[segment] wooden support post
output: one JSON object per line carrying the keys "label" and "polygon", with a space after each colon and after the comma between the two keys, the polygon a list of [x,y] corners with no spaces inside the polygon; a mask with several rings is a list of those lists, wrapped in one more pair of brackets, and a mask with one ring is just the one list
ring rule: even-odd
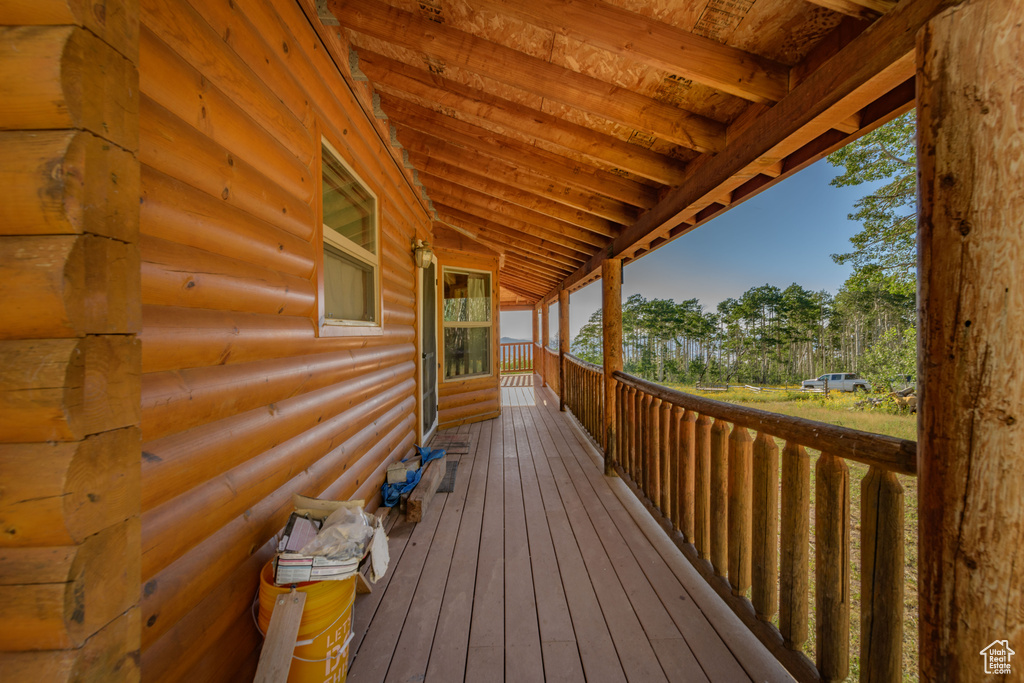
{"label": "wooden support post", "polygon": [[701,558],[709,560],[711,556],[710,530],[711,518],[710,500],[711,492],[711,440],[712,418],[704,414],[700,414],[697,418],[695,428],[695,544]]}
{"label": "wooden support post", "polygon": [[809,582],[810,460],[804,447],[788,441],[782,453],[782,489],[780,542],[779,627],[786,646],[799,651],[809,634]]}
{"label": "wooden support post", "polygon": [[539,361],[542,377],[542,386],[547,387],[549,383],[547,360],[547,352],[550,336],[550,303],[546,301],[542,304],[541,311],[541,325],[542,329],[541,336],[541,347],[539,351],[540,356]]}
{"label": "wooden support post", "polygon": [[612,374],[623,369],[622,350],[622,317],[621,298],[622,264],[621,259],[607,259],[602,264],[602,310],[604,393],[605,398],[603,428],[605,451],[605,474],[609,476],[614,474],[614,463],[622,457],[615,447],[617,443],[616,435],[619,427],[614,418],[616,414],[616,402],[615,381]]}
{"label": "wooden support post", "polygon": [[871,466],[861,485],[861,605],[860,682],[865,683],[899,681],[901,677],[904,591],[904,496],[903,489],[894,473]]}
{"label": "wooden support post", "polygon": [[824,681],[842,681],[848,676],[849,668],[850,571],[849,545],[850,541],[849,470],[844,460],[824,451],[820,456],[816,467],[815,498],[815,528],[816,664]]}
{"label": "wooden support post", "polygon": [[751,584],[751,523],[752,501],[752,457],[753,441],[747,428],[734,425],[729,441],[728,478],[728,577],[734,596],[745,596]]}
{"label": "wooden support post", "polygon": [[710,470],[710,539],[712,564],[716,575],[726,577],[728,569],[728,453],[729,423],[721,419],[715,419],[711,429]]}
{"label": "wooden support post", "polygon": [[560,411],[565,411],[566,381],[564,368],[565,364],[564,356],[569,352],[569,291],[564,289],[559,291],[559,401],[559,407]]}
{"label": "wooden support post", "polygon": [[778,609],[778,566],[779,520],[778,516],[779,494],[779,453],[773,437],[764,432],[759,432],[753,446],[752,577],[752,602],[758,618],[770,622]]}
{"label": "wooden support post", "polygon": [[[1021,162],[1024,133],[1024,98],[1019,71],[1024,49],[1020,34],[1021,10],[1018,0],[968,1],[935,17],[918,33],[919,278],[919,393],[920,627],[920,670],[922,681],[987,681],[980,652],[998,639],[1021,653],[1024,641],[1024,476],[1024,436],[1020,423],[1024,416],[1024,355],[1020,354],[1024,327],[1024,166]],[[1012,679],[1024,671],[1020,653],[1012,658]]]}

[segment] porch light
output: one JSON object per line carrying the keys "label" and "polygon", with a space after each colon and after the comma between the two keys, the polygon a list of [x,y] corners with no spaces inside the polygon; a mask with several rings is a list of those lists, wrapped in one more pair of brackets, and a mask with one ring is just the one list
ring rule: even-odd
{"label": "porch light", "polygon": [[429,245],[426,241],[418,240],[414,250],[414,257],[415,263],[418,268],[424,269],[430,266],[433,257],[433,253]]}

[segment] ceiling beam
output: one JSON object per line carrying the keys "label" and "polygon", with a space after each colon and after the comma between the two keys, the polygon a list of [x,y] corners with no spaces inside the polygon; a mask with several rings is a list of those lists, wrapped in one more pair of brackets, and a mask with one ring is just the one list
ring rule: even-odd
{"label": "ceiling beam", "polygon": [[819,118],[840,107],[844,99],[856,94],[880,75],[890,79],[895,64],[901,69],[914,50],[916,32],[931,16],[952,4],[947,0],[904,0],[890,13],[880,19],[807,77],[788,95],[751,125],[742,130],[721,154],[703,158],[688,169],[686,182],[668,192],[662,201],[616,238],[607,251],[594,256],[560,286],[570,287],[592,275],[600,267],[602,258],[621,256],[664,226],[678,223],[692,205],[715,193],[725,182],[762,157],[778,159],[794,146],[793,140],[803,140],[808,131],[820,128]]}
{"label": "ceiling beam", "polygon": [[432,197],[435,193],[459,198],[469,203],[487,208],[499,216],[504,215],[530,225],[547,234],[569,238],[578,242],[581,250],[603,246],[609,242],[610,238],[589,232],[566,222],[508,202],[501,198],[472,189],[443,178],[420,171],[420,179]]}
{"label": "ceiling beam", "polygon": [[524,297],[535,302],[539,300],[540,295],[534,292],[523,290],[516,285],[511,284],[504,281],[500,273],[499,274],[499,286],[519,296]]}
{"label": "ceiling beam", "polygon": [[586,192],[597,194],[645,209],[653,206],[657,201],[657,192],[652,188],[639,182],[603,171],[510,137],[386,94],[380,94],[381,107],[392,122],[413,130],[442,137],[485,155],[513,164],[522,164],[558,182]]}
{"label": "ceiling beam", "polygon": [[441,226],[446,233],[461,233],[491,250],[508,256],[512,255],[525,259],[528,264],[535,264],[545,272],[556,273],[560,279],[574,271],[577,265],[555,261],[527,247],[513,246],[507,243],[500,234],[496,236],[492,233],[487,234],[469,224],[444,219],[440,219],[434,223]]}
{"label": "ceiling beam", "polygon": [[681,146],[701,152],[717,152],[725,145],[725,127],[721,123],[674,106],[447,26],[377,0],[329,0],[328,5],[343,27],[428,56],[533,94],[606,119]]}
{"label": "ceiling beam", "polygon": [[359,52],[359,69],[369,77],[377,89],[394,94],[403,93],[437,105],[444,112],[492,130],[498,125],[498,132],[515,131],[525,136],[539,139],[576,153],[605,168],[621,169],[664,185],[675,185],[683,179],[685,163],[529,107],[505,100],[440,77],[432,76],[427,72],[364,50]]}
{"label": "ceiling beam", "polygon": [[570,251],[559,245],[540,239],[528,234],[520,233],[484,219],[476,217],[448,206],[434,202],[434,206],[441,221],[460,227],[478,235],[483,239],[516,248],[525,253],[537,253],[540,257],[575,270],[588,256],[576,252],[564,253]]}
{"label": "ceiling beam", "polygon": [[[476,201],[476,197],[470,195],[468,190],[458,196],[444,191],[442,187],[430,187],[429,192],[435,207],[442,205],[470,217],[469,220],[484,221],[486,225],[505,233],[512,232],[549,244],[557,246],[560,253],[584,261],[599,247],[564,235],[513,215],[495,204]],[[487,201],[494,199],[486,196]]]}
{"label": "ceiling beam", "polygon": [[830,9],[849,16],[864,19],[875,19],[881,15],[888,13],[896,4],[896,0],[806,0],[812,4]]}
{"label": "ceiling beam", "polygon": [[396,123],[398,140],[410,153],[410,160],[414,154],[446,163],[470,173],[502,183],[545,199],[621,224],[633,223],[639,215],[634,207],[598,195],[582,192],[568,185],[556,184],[551,177],[534,171],[524,164],[515,165],[493,158],[476,151],[451,144],[428,133],[412,130]]}
{"label": "ceiling beam", "polygon": [[611,237],[617,234],[621,228],[620,224],[540,196],[531,192],[518,189],[500,179],[495,179],[465,170],[431,156],[410,150],[409,159],[420,173],[444,178],[454,183],[506,201],[547,216],[558,219],[603,237]]}
{"label": "ceiling beam", "polygon": [[767,59],[597,0],[568,0],[554,4],[543,0],[478,0],[481,6],[512,16],[582,42],[703,84],[750,101],[768,103],[778,101],[789,91],[788,67]]}

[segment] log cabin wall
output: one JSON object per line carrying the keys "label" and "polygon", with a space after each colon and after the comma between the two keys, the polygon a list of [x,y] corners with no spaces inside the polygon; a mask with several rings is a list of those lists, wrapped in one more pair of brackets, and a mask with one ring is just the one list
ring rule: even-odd
{"label": "log cabin wall", "polygon": [[132,0],[110,0],[97,13],[89,2],[40,1],[2,4],[0,34],[0,171],[3,199],[0,206],[0,554],[0,678],[6,681],[137,681],[139,638],[139,363],[138,139],[137,6]]}
{"label": "log cabin wall", "polygon": [[491,375],[464,379],[445,379],[445,356],[443,322],[438,325],[439,335],[438,347],[440,361],[438,399],[439,429],[494,418],[501,413],[500,397],[499,356],[500,330],[499,323],[499,304],[498,257],[465,251],[436,248],[436,252],[441,281],[438,294],[439,320],[443,321],[443,276],[445,267],[491,272],[491,290],[492,342]]}
{"label": "log cabin wall", "polygon": [[[253,0],[142,0],[140,37],[142,333],[142,672],[146,681],[241,680],[251,671],[259,638],[249,613],[260,570],[272,555],[295,492],[341,499],[366,498],[373,506],[387,463],[410,453],[417,432],[416,281],[411,245],[416,236],[429,237],[430,224],[403,170],[396,164],[353,90],[310,22],[312,2]],[[378,197],[383,326],[374,333],[331,337],[319,331],[321,273],[320,163],[321,135]]]}

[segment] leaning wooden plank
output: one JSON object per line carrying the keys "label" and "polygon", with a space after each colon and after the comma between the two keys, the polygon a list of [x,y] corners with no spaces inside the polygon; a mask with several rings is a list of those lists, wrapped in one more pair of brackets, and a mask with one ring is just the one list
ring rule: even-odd
{"label": "leaning wooden plank", "polygon": [[410,494],[407,504],[407,520],[411,522],[421,522],[426,509],[434,495],[446,470],[446,454],[439,458],[431,461],[425,466],[419,483]]}
{"label": "leaning wooden plank", "polygon": [[254,683],[276,683],[286,679],[289,671],[307,594],[298,590],[277,596],[270,620],[265,641],[259,660]]}

